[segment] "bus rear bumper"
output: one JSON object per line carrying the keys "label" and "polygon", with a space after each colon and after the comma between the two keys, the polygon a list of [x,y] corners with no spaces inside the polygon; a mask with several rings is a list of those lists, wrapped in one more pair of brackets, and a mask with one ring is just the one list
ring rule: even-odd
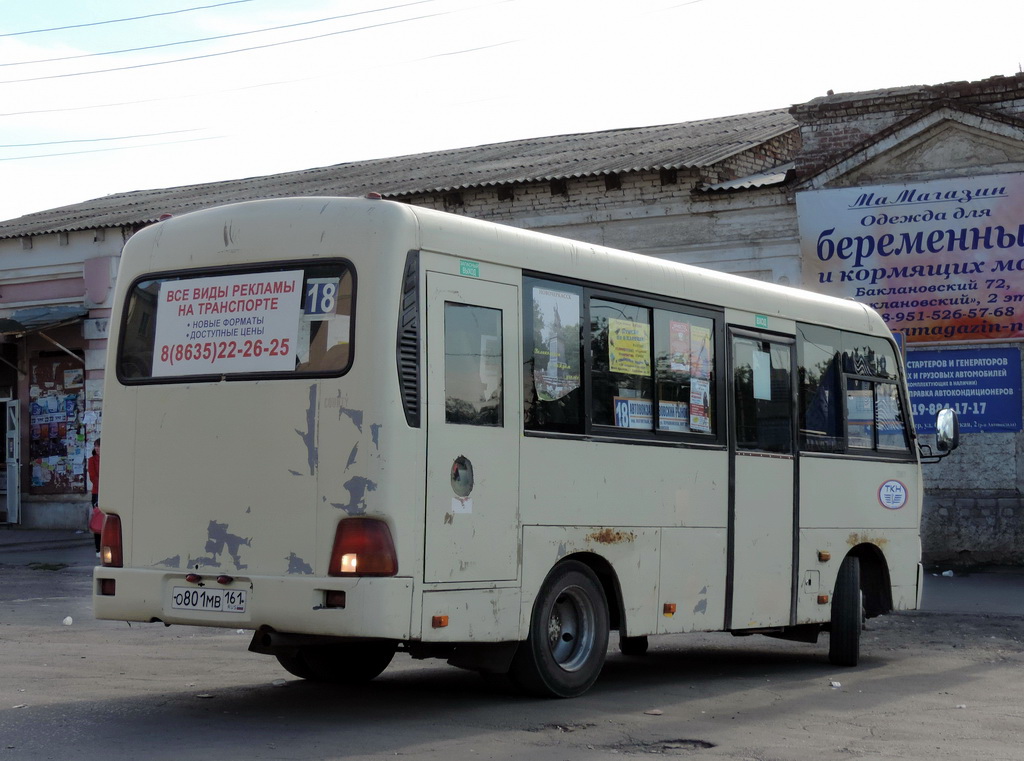
{"label": "bus rear bumper", "polygon": [[[413,582],[410,577],[365,578],[238,576],[226,584],[219,584],[212,575],[197,583],[189,583],[180,571],[96,567],[93,574],[93,612],[98,619],[150,622],[244,629],[269,628],[278,631],[340,637],[368,637],[401,640],[410,639]],[[230,605],[237,610],[205,610],[181,607],[182,590],[208,592],[202,599],[212,606],[227,591],[245,593],[231,596]],[[333,593],[330,606],[327,597],[328,590]]]}

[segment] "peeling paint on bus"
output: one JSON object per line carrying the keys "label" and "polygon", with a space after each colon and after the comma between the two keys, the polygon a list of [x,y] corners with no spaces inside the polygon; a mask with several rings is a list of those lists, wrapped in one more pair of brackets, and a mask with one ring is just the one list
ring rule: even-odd
{"label": "peeling paint on bus", "polygon": [[293,552],[288,556],[288,565],[287,572],[290,574],[299,574],[312,575],[313,571],[312,567]]}
{"label": "peeling paint on bus", "polygon": [[220,567],[223,561],[219,557],[226,551],[230,556],[235,569],[240,571],[249,568],[247,564],[242,563],[240,553],[242,546],[251,546],[251,538],[246,538],[229,533],[228,524],[210,520],[207,531],[208,537],[205,547],[205,551],[209,556],[189,557],[188,567]]}
{"label": "peeling paint on bus", "polygon": [[306,414],[306,421],[307,427],[305,432],[295,428],[295,432],[299,435],[307,450],[307,459],[311,475],[315,474],[318,461],[318,455],[315,438],[316,424],[316,415],[317,387],[315,383],[309,386],[309,404]]}
{"label": "peeling paint on bus", "polygon": [[367,492],[376,490],[377,486],[376,482],[361,476],[355,476],[343,484],[350,496],[350,500],[347,504],[337,503],[331,503],[332,506],[342,510],[351,516],[363,515],[366,511],[366,504],[365,497]]}

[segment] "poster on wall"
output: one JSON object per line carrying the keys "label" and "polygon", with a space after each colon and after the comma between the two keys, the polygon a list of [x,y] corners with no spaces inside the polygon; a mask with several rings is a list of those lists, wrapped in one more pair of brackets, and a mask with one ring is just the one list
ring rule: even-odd
{"label": "poster on wall", "polygon": [[1024,174],[1003,174],[912,183],[808,191],[796,194],[805,288],[867,304],[879,312],[890,328],[905,335],[908,343],[934,342],[995,341],[1024,338]]}
{"label": "poster on wall", "polygon": [[57,494],[80,493],[85,490],[85,467],[86,453],[84,413],[85,402],[82,365],[71,358],[38,359],[32,363],[29,396],[29,463],[31,494]]}
{"label": "poster on wall", "polygon": [[990,432],[1016,432],[1022,430],[1022,387],[1020,349],[1016,348],[990,348],[992,349],[912,350],[907,352],[906,368],[911,407],[917,432],[927,434],[935,434],[935,416],[939,409],[950,407],[958,413],[961,433]]}

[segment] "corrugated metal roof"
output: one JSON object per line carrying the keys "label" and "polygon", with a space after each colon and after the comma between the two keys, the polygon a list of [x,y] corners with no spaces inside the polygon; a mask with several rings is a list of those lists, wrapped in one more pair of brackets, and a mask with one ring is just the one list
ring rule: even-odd
{"label": "corrugated metal roof", "polygon": [[170,188],[126,192],[0,222],[0,238],[156,222],[162,213],[179,214],[220,204],[260,198],[319,195],[358,196],[374,191],[388,197],[524,182],[555,180],[645,170],[694,168],[710,166],[798,127],[787,108],[683,123],[536,138],[404,156],[363,161],[266,176]]}
{"label": "corrugated metal roof", "polygon": [[706,184],[699,186],[701,190],[710,192],[719,191],[729,191],[765,187],[780,184],[785,181],[788,173],[795,170],[795,162],[790,161],[767,171],[744,177],[713,184]]}

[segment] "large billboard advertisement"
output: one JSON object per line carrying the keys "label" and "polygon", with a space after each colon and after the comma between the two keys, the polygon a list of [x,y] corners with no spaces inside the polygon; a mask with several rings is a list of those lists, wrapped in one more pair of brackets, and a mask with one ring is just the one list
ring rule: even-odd
{"label": "large billboard advertisement", "polygon": [[948,179],[916,183],[808,191],[796,194],[805,287],[825,294],[854,299],[875,308],[893,331],[903,332],[908,343],[1024,339],[1024,173]]}

